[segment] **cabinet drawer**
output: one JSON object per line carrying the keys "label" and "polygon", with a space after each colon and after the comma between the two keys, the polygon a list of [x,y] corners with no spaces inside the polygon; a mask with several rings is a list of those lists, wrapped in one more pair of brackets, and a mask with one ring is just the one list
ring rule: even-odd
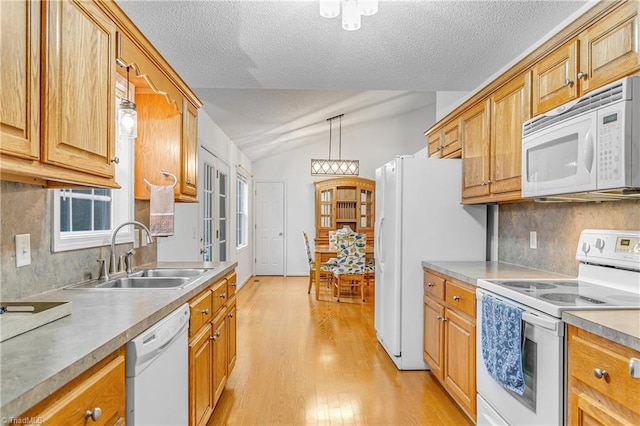
{"label": "cabinet drawer", "polygon": [[[570,333],[569,354],[569,363],[570,375],[609,398],[628,408],[636,413],[640,414],[640,380],[631,378],[628,371],[629,359],[633,356],[638,357],[640,354],[630,349],[594,335],[583,330],[577,330],[577,333]],[[598,378],[595,370],[606,371],[606,375]]]}
{"label": "cabinet drawer", "polygon": [[227,292],[228,290],[227,298],[229,299],[235,295],[236,291],[236,289],[237,277],[235,271],[227,276]]}
{"label": "cabinet drawer", "polygon": [[445,285],[445,280],[437,276],[426,271],[424,271],[424,293],[431,295],[440,299],[444,299]]}
{"label": "cabinet drawer", "polygon": [[228,297],[227,286],[227,280],[226,278],[213,285],[213,310],[214,314],[218,312],[220,308],[224,306],[226,302]]}
{"label": "cabinet drawer", "polygon": [[475,317],[475,296],[474,291],[454,283],[450,281],[446,281],[446,288],[445,292],[446,296],[446,302],[460,311],[472,317]]}
{"label": "cabinet drawer", "polygon": [[189,335],[191,336],[195,335],[202,326],[213,318],[213,311],[214,313],[212,298],[212,292],[209,289],[194,298],[190,303],[190,316]]}
{"label": "cabinet drawer", "polygon": [[[25,413],[24,417],[41,419],[44,424],[77,425],[108,425],[123,424],[125,416],[125,358],[122,354],[77,383],[70,384],[69,388],[64,388],[52,396],[50,403],[35,410]],[[85,418],[87,411],[92,411],[98,408],[102,411],[96,422]]]}

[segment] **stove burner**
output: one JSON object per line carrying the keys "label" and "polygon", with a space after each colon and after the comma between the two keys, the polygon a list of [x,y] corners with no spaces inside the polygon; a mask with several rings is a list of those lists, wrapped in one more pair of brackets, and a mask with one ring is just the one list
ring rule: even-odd
{"label": "stove burner", "polygon": [[530,281],[508,281],[506,282],[502,282],[501,284],[508,287],[523,289],[530,289],[532,288],[541,290],[546,289],[550,289],[558,287],[553,284],[544,282]]}
{"label": "stove burner", "polygon": [[607,303],[600,300],[587,297],[576,294],[564,293],[546,293],[539,296],[540,298],[552,301],[573,304],[584,302],[592,304],[602,304]]}

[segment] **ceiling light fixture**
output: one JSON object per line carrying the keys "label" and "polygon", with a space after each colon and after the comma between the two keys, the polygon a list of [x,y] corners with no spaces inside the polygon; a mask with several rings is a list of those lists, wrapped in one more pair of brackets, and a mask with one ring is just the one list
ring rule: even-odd
{"label": "ceiling light fixture", "polygon": [[[342,175],[359,176],[359,160],[341,160],[341,122],[344,114],[341,114],[327,119],[330,125],[329,150],[329,159],[311,159],[311,175]],[[331,160],[332,134],[332,121],[337,118],[339,118],[339,160]]]}
{"label": "ceiling light fixture", "polygon": [[129,89],[130,85],[129,80],[129,73],[130,67],[127,65],[127,98],[121,100],[118,110],[118,136],[123,137],[133,138],[137,137],[137,115],[135,103],[129,100]]}
{"label": "ceiling light fixture", "polygon": [[358,30],[361,26],[361,16],[370,16],[376,14],[378,10],[378,0],[319,0],[319,6],[320,16],[327,18],[334,18],[340,15],[342,8],[342,28],[349,31],[353,31]]}

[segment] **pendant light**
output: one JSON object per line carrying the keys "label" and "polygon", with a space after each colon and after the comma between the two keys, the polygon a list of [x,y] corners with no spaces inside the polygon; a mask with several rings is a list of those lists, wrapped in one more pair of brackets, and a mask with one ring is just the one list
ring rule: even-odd
{"label": "pendant light", "polygon": [[358,30],[361,26],[361,16],[372,16],[378,12],[378,0],[319,0],[319,12],[322,17],[329,18],[334,18],[340,15],[342,10],[342,29],[349,31],[353,31]]}
{"label": "pendant light", "polygon": [[[330,125],[329,150],[329,159],[311,159],[311,175],[340,175],[359,176],[359,160],[341,160],[341,122],[344,114],[341,114],[327,119]],[[332,135],[332,121],[338,117],[340,126],[339,135],[339,159],[335,160],[331,159]]]}
{"label": "pendant light", "polygon": [[127,98],[121,100],[118,111],[118,136],[121,137],[133,138],[137,137],[137,115],[135,103],[129,100],[129,90],[130,86],[129,79],[130,66],[127,66]]}

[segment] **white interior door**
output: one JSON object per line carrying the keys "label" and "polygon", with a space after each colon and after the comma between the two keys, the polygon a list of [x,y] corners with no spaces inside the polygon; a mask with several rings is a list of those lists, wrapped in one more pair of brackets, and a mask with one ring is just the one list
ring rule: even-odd
{"label": "white interior door", "polygon": [[228,259],[228,215],[229,207],[228,190],[229,186],[228,171],[228,166],[219,160],[215,156],[205,149],[201,148],[199,152],[199,177],[200,223],[200,251],[203,261],[224,261]]}
{"label": "white interior door", "polygon": [[284,204],[285,200],[284,187],[284,182],[256,182],[255,192],[256,222],[255,275],[284,275]]}

